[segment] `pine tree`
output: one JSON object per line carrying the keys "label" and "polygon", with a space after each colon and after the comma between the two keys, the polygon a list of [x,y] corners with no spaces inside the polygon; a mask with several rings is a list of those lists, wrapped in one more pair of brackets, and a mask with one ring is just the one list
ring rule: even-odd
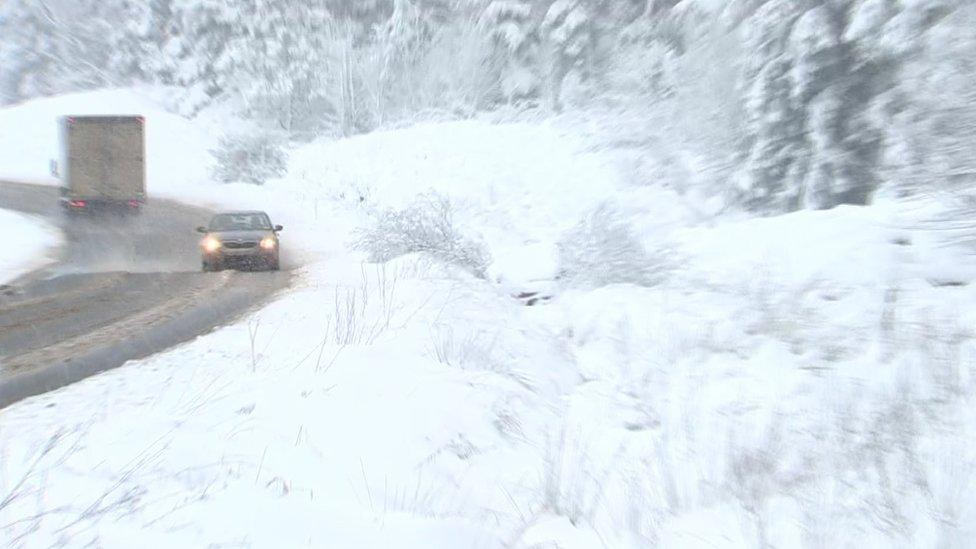
{"label": "pine tree", "polygon": [[861,55],[851,37],[862,32],[875,36],[867,17],[851,17],[851,13],[885,12],[882,3],[867,10],[851,10],[850,2],[792,3],[774,0],[763,5],[747,20],[751,49],[756,52],[746,67],[743,78],[750,87],[747,109],[750,115],[748,167],[751,203],[778,211],[807,207],[828,208],[840,204],[866,204],[879,184],[883,132],[877,121],[870,117],[871,104],[890,82],[892,73],[886,59]]}
{"label": "pine tree", "polygon": [[11,0],[0,5],[0,49],[0,105],[16,102],[21,98],[20,84],[28,65],[25,61],[23,38],[17,31],[23,9],[22,0]]}
{"label": "pine tree", "polygon": [[822,4],[809,10],[798,18],[789,36],[788,55],[792,62],[790,77],[794,105],[801,119],[800,147],[803,151],[806,165],[798,165],[787,184],[797,186],[796,193],[798,200],[790,206],[799,207],[802,199],[806,206],[821,207],[832,206],[842,172],[845,155],[841,145],[844,135],[842,127],[845,108],[841,99],[844,95],[846,65],[834,14]]}
{"label": "pine tree", "polygon": [[389,18],[394,8],[394,0],[327,0],[326,6],[336,19],[349,25],[348,29],[352,34],[358,46],[372,38],[373,32],[377,25],[380,25]]}
{"label": "pine tree", "polygon": [[972,83],[976,77],[976,67],[972,61],[976,52],[976,40],[971,31],[976,19],[976,7],[964,0],[933,0],[918,2],[865,0],[855,5],[848,33],[849,39],[873,76],[886,75],[885,79],[877,82],[870,109],[878,126],[884,127],[881,173],[887,181],[889,191],[897,195],[961,188],[956,183],[976,180],[976,171],[970,151],[976,146],[976,112]]}
{"label": "pine tree", "polygon": [[487,26],[495,44],[495,58],[503,97],[510,102],[538,98],[542,82],[539,67],[539,43],[538,22],[533,16],[533,3],[528,0],[492,0],[481,15],[481,23]]}
{"label": "pine tree", "polygon": [[228,55],[230,72],[234,75],[233,89],[243,94],[255,113],[274,121],[277,126],[289,133],[314,129],[319,126],[315,111],[316,103],[323,91],[323,75],[328,68],[324,58],[328,52],[327,41],[330,36],[330,14],[324,1],[306,0],[252,0],[247,8],[239,10],[238,31]]}
{"label": "pine tree", "polygon": [[591,76],[596,36],[591,8],[584,0],[556,0],[549,8],[542,22],[540,29],[545,39],[545,47],[549,49],[548,62],[548,86],[551,106],[557,112],[563,109],[561,99],[563,82],[574,68],[580,72],[582,80],[586,80]]}
{"label": "pine tree", "polygon": [[3,52],[4,62],[0,67],[0,84],[4,86],[3,92],[8,101],[18,101],[32,97],[55,93],[58,89],[59,60],[61,48],[56,39],[53,26],[44,6],[29,3],[23,0],[12,0],[0,7],[4,14],[1,19],[4,42]]}
{"label": "pine tree", "polygon": [[126,36],[131,62],[138,66],[143,79],[171,85],[176,83],[177,65],[174,59],[179,51],[179,43],[181,31],[175,0],[149,0],[148,5],[138,14],[134,24],[130,25]]}
{"label": "pine tree", "polygon": [[753,207],[780,211],[799,207],[802,196],[799,178],[805,176],[808,162],[803,139],[804,112],[795,101],[791,74],[794,69],[794,61],[788,49],[788,40],[794,24],[805,11],[794,0],[773,0],[763,5],[746,23],[746,49],[752,56],[744,66],[743,81],[747,88],[745,95],[748,120],[746,173],[749,186],[746,192],[746,202]]}

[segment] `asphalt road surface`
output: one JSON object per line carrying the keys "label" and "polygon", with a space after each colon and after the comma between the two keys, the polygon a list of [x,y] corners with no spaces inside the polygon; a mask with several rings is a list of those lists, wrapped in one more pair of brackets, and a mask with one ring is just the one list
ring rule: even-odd
{"label": "asphalt road surface", "polygon": [[41,216],[60,227],[66,239],[57,263],[0,287],[0,407],[70,384],[86,377],[163,350],[232,320],[287,286],[291,275],[286,271],[201,273],[196,226],[205,224],[211,212],[169,201],[150,199],[140,215],[66,216],[59,208],[56,188],[0,182],[0,208]]}

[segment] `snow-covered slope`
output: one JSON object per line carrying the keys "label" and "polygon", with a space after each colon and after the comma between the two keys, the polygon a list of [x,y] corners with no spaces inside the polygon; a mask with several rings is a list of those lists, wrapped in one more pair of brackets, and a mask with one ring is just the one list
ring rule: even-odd
{"label": "snow-covered slope", "polygon": [[[296,289],[238,323],[155,357],[12,407],[0,414],[0,502],[0,533],[32,547],[61,542],[123,547],[138,539],[161,545],[465,547],[722,547],[842,545],[854,537],[867,546],[965,546],[975,533],[976,507],[969,496],[976,474],[974,395],[976,374],[971,256],[928,222],[948,215],[937,203],[887,204],[757,219],[717,218],[703,224],[666,185],[630,186],[619,176],[613,151],[586,148],[570,126],[466,123],[433,125],[307,145],[292,152],[289,176],[259,188],[240,185],[172,189],[188,199],[273,209],[304,263]],[[618,284],[595,288],[560,285],[547,304],[530,308],[510,296],[520,283],[554,274],[555,243],[586,214],[608,199],[660,262],[655,285]],[[481,279],[418,254],[373,266],[347,248],[356,230],[385,208],[400,208],[431,188],[453,198],[460,230],[485,242],[494,258],[490,277]]]}
{"label": "snow-covered slope", "polygon": [[423,125],[398,131],[379,132],[336,142],[326,141],[301,148],[292,154],[292,173],[284,185],[288,192],[327,201],[362,202],[366,209],[401,208],[408,206],[420,193],[435,192],[452,199],[461,229],[484,240],[493,253],[495,275],[514,281],[537,277],[552,277],[555,269],[552,259],[556,239],[596,205],[613,197],[620,182],[601,155],[582,155],[582,143],[550,126],[515,124],[494,126],[481,122],[452,123]]}
{"label": "snow-covered slope", "polygon": [[24,215],[11,211],[0,209],[0,234],[6,235],[4,245],[0,246],[0,285],[10,281],[53,260],[54,251],[61,241],[61,233],[54,227],[37,217]]}

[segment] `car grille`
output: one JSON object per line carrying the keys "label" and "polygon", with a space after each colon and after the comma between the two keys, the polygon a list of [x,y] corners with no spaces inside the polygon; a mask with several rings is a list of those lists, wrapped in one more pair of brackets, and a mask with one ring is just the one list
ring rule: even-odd
{"label": "car grille", "polygon": [[254,248],[258,246],[258,242],[254,241],[224,241],[223,246],[228,249],[245,249]]}

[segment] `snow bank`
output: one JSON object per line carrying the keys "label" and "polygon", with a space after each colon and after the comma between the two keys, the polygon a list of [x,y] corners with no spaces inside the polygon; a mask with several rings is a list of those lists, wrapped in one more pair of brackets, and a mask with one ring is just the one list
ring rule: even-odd
{"label": "snow bank", "polygon": [[39,268],[54,260],[54,251],[61,241],[61,234],[56,228],[36,217],[0,209],[0,234],[7,235],[4,246],[0,246],[0,285],[9,282],[26,273]]}
{"label": "snow bank", "polygon": [[687,253],[700,276],[732,283],[744,284],[759,277],[787,281],[799,285],[825,281],[846,286],[880,287],[893,284],[904,278],[919,278],[934,281],[943,280],[972,281],[976,275],[972,263],[959,261],[959,254],[965,250],[946,245],[946,237],[959,236],[946,228],[932,223],[947,216],[935,202],[907,204],[884,204],[868,207],[843,206],[827,211],[804,211],[775,217],[729,222],[713,228],[701,227],[686,229],[677,233],[681,248]]}
{"label": "snow bank", "polygon": [[[43,545],[65,536],[78,543],[125,547],[134,535],[165,545],[236,542],[263,547],[306,544],[351,547],[505,547],[507,534],[518,521],[507,497],[523,502],[533,497],[539,454],[529,441],[541,438],[556,377],[570,370],[548,372],[530,365],[552,365],[549,335],[520,321],[522,306],[503,301],[487,286],[410,257],[385,267],[362,267],[343,256],[312,265],[299,288],[241,322],[166,353],[14,406],[3,412],[0,445],[5,467],[0,492],[18,492],[13,503],[0,511],[0,519],[10,536],[20,536],[22,526],[36,528],[25,539],[28,546]],[[499,333],[498,319],[505,319],[511,333]],[[504,530],[489,525],[494,519],[506,523]],[[495,344],[471,336],[481,334],[497,340]],[[43,489],[43,502],[29,495]]]}

